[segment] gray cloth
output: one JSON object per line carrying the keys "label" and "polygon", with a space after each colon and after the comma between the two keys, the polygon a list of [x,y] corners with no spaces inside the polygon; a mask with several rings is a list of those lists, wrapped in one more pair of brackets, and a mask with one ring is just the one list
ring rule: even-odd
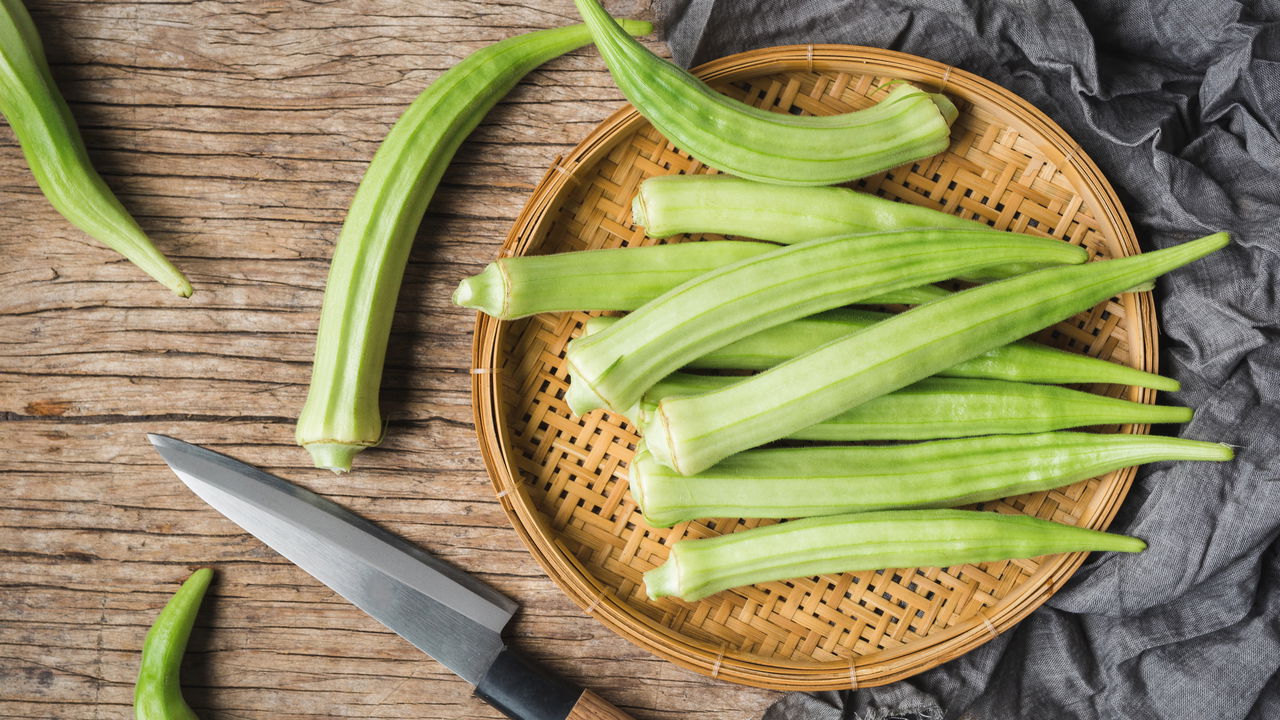
{"label": "gray cloth", "polygon": [[1234,463],[1158,464],[1143,468],[1112,529],[1148,539],[1151,548],[1141,554],[1094,556],[1063,590],[1011,631],[956,660],[897,684],[852,693],[789,694],[764,714],[768,720],[823,718],[934,718],[1280,719],[1280,410],[1280,309],[1277,302],[1280,243],[1280,4],[1198,0],[979,0],[670,0],[659,10],[674,57],[686,65],[757,47],[781,44],[835,42],[899,49],[970,70],[1018,93],[1060,123],[1089,153],[1116,187],[1146,249],[1162,248],[1224,228],[1235,234],[1234,246],[1161,279],[1156,290],[1162,329],[1162,370],[1182,381],[1183,390],[1162,399],[1198,409],[1194,421],[1171,432],[1239,447]]}

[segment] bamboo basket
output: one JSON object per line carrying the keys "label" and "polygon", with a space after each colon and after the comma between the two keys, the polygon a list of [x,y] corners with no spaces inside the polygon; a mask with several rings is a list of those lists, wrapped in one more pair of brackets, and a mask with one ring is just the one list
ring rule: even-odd
{"label": "bamboo basket", "polygon": [[[770,522],[720,518],[656,530],[645,525],[627,489],[626,468],[639,438],[624,417],[597,411],[575,418],[565,404],[565,344],[581,331],[586,313],[559,313],[506,322],[479,315],[474,339],[473,404],[480,445],[498,497],[513,525],[541,567],[580,607],[625,639],[685,668],[722,680],[778,690],[833,690],[898,681],[970,651],[1019,621],[1053,594],[1083,562],[1083,553],[943,568],[909,568],[805,578],[726,591],[693,604],[670,598],[650,602],[643,589],[641,574],[665,560],[669,544],[682,537],[704,537]],[[998,228],[1053,237],[1087,247],[1096,259],[1139,252],[1130,223],[1110,185],[1076,142],[1026,101],[979,77],[932,61],[891,51],[840,45],[784,46],[740,54],[704,65],[695,72],[723,92],[768,110],[828,115],[872,105],[890,80],[903,79],[948,94],[961,110],[948,152],[853,184],[863,191],[985,221]],[[548,171],[513,226],[501,252],[510,256],[655,243],[630,223],[630,201],[643,178],[660,174],[713,172],[666,141],[628,105],[606,120]],[[1156,325],[1150,293],[1126,293],[1036,336],[1042,342],[1155,372]],[[979,507],[1102,529],[1110,523],[1135,474],[1128,468],[1066,487],[983,504]],[[1153,390],[1093,385],[1092,391],[1152,403]],[[1109,431],[1146,432],[1146,426],[1127,426]]]}

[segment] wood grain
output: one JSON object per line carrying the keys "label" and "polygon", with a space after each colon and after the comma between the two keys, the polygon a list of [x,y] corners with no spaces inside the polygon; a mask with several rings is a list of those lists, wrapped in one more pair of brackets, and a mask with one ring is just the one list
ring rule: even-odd
{"label": "wood grain", "polygon": [[[523,605],[509,633],[513,646],[639,718],[756,716],[775,695],[720,683],[674,667],[619,639],[567,600],[530,559],[495,501],[480,460],[470,417],[468,367],[473,316],[447,304],[452,285],[493,258],[506,230],[549,163],[622,102],[594,50],[578,51],[532,74],[478,129],[448,172],[420,233],[399,303],[384,386],[388,442],[361,455],[356,473],[342,477],[319,474],[292,440],[294,418],[303,401],[328,258],[351,196],[372,152],[404,106],[430,81],[473,49],[518,32],[564,24],[576,17],[570,0],[541,0],[534,6],[479,0],[391,3],[366,0],[172,3],[112,0],[30,0],[56,78],[79,120],[95,164],[157,243],[191,278],[197,294],[183,302],[69,225],[41,198],[7,126],[0,126],[0,256],[0,488],[0,717],[116,718],[128,716],[139,649],[147,626],[183,577],[200,565],[217,570],[183,668],[188,700],[203,718],[497,718],[463,682],[210,509],[176,481],[143,437],[157,431],[224,451],[331,497],[487,581]],[[646,12],[648,0],[612,3],[615,12]]]}
{"label": "wood grain", "polygon": [[571,711],[567,720],[629,720],[629,716],[590,691],[585,691]]}

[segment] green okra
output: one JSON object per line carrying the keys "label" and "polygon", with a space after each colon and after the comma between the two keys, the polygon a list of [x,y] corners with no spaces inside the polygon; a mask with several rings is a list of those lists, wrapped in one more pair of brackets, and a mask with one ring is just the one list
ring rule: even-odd
{"label": "green okra", "polygon": [[[634,404],[650,386],[697,357],[761,329],[879,294],[941,280],[978,268],[1021,262],[1036,264],[1082,263],[1088,255],[1083,249],[1060,241],[991,230],[916,229],[820,239],[787,246],[710,271],[659,296],[600,333],[570,342],[566,357],[572,380],[590,391],[576,397],[591,401],[570,406],[577,415],[597,407],[620,411]],[[948,300],[944,298],[920,307],[929,307]]]}
{"label": "green okra", "polygon": [[[994,380],[939,377],[934,376],[880,396],[830,418],[792,432],[786,439],[837,442],[899,440],[905,441],[1001,434],[1031,434],[1078,427],[1107,425],[1181,423],[1191,420],[1192,412],[1190,408],[1144,404],[1056,386]],[[655,385],[638,404],[623,414],[640,427],[642,435],[649,435],[649,421],[664,398],[711,392],[740,381],[743,377],[700,375],[676,372]]]}
{"label": "green okra", "polygon": [[[514,319],[544,312],[584,311],[631,311],[669,290],[712,270],[746,258],[758,256],[777,248],[775,244],[738,241],[705,241],[632,248],[612,248],[543,255],[500,258],[486,266],[481,273],[462,279],[451,300],[457,305],[478,310],[498,319]],[[905,289],[865,300],[866,304],[916,304],[944,296],[948,293],[935,285]]]}
{"label": "green okra", "polygon": [[0,0],[0,111],[8,121],[21,146],[29,167],[44,195],[61,215],[90,236],[124,256],[142,270],[179,296],[189,297],[193,289],[186,277],[157,249],[92,166],[84,143],[68,105],[58,90],[49,68],[38,32],[21,0]]}
{"label": "green okra", "polygon": [[671,142],[706,164],[738,176],[779,184],[802,185],[829,185],[865,176],[941,152],[949,145],[950,124],[957,114],[954,105],[942,95],[933,95],[907,84],[897,84],[877,106],[835,116],[809,117],[760,110],[715,91],[683,69],[654,55],[638,42],[626,36],[596,0],[574,0],[579,12],[591,30],[596,44],[616,84],[631,103]]}
{"label": "green okra", "polygon": [[722,590],[764,582],[842,572],[896,568],[941,567],[1072,552],[1100,551],[1141,552],[1147,545],[1140,539],[1042,520],[1034,517],[965,510],[932,509],[880,511],[808,518],[741,531],[711,538],[679,541],[673,545],[666,561],[643,575],[649,598],[676,596],[692,602]]}
{"label": "green okra", "polygon": [[[1054,348],[1031,341],[1021,340],[994,349],[941,370],[937,374],[941,376],[1052,384],[1105,383],[1137,386],[1175,392],[1181,387],[1177,380],[1085,355]],[[765,329],[712,351],[690,362],[686,367],[694,369],[764,370],[891,317],[886,313],[842,308],[824,312]],[[589,319],[583,334],[592,335],[617,322],[618,317],[600,316]]]}
{"label": "green okra", "polygon": [[[924,228],[989,229],[988,224],[921,206],[894,201],[842,187],[784,187],[726,175],[660,175],[643,180],[632,204],[632,221],[654,239],[685,233],[710,233],[792,244],[818,238],[891,229]],[[985,268],[960,279],[979,281],[1008,277],[1030,271],[1037,266],[1013,264],[1008,266]]]}
{"label": "green okra", "polygon": [[[412,243],[431,197],[456,150],[485,114],[528,72],[547,61],[591,42],[586,27],[578,25],[521,34],[476,51],[436,79],[402,114],[376,152],[356,192],[336,245],[324,295],[309,393],[296,428],[296,441],[310,452],[316,466],[342,472],[350,469],[353,456],[380,441],[384,429],[378,406],[379,387],[397,297]],[[651,31],[649,23],[623,21],[627,31],[642,34]]]}
{"label": "green okra", "polygon": [[638,451],[628,470],[631,493],[650,524],[659,528],[698,518],[793,518],[889,509],[950,507],[1060,487],[1126,467],[1161,461],[1230,461],[1234,452],[1223,444],[1149,435],[1052,432],[1026,435],[1004,435],[886,446],[818,446],[751,450],[738,453],[695,475],[683,476],[657,463],[647,451]]}
{"label": "green okra", "polygon": [[212,570],[204,567],[192,574],[169,601],[151,626],[144,642],[139,672],[134,695],[134,707],[136,720],[195,720],[195,715],[183,698],[180,682],[180,668],[183,655],[201,603],[212,578]]}
{"label": "green okra", "polygon": [[1227,233],[1218,233],[1174,247],[1134,256],[1079,265],[1045,269],[963,291],[907,311],[825,345],[723,389],[704,394],[665,399],[652,419],[646,441],[656,460],[686,475],[700,472],[732,454],[776,440],[949,367],[1081,312],[1125,289],[1179,267],[1224,247],[1230,241]]}
{"label": "green okra", "polygon": [[713,232],[789,244],[815,238],[908,227],[948,227],[960,229],[988,229],[987,224],[925,207],[891,200],[843,187],[782,187],[726,175],[657,175],[643,180],[632,202],[632,221],[653,238],[667,238],[675,235]]}

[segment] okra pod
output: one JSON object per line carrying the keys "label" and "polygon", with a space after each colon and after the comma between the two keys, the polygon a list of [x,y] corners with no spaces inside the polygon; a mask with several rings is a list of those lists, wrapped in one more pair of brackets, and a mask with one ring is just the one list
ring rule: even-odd
{"label": "okra pod", "polygon": [[151,626],[144,642],[138,677],[135,687],[134,700],[135,716],[137,720],[195,720],[195,716],[183,697],[180,682],[181,661],[202,600],[212,578],[212,570],[204,568],[193,573],[169,601]]}
{"label": "okra pod", "polygon": [[[349,470],[353,456],[380,441],[383,430],[378,404],[379,386],[397,297],[412,243],[431,197],[455,151],[487,112],[528,72],[550,59],[590,43],[590,35],[583,25],[534,32],[509,38],[473,53],[435,80],[398,119],[376,152],[356,192],[336,245],[324,295],[309,393],[296,428],[296,441],[310,452],[316,466],[342,472]],[[650,24],[626,21],[627,31],[649,33]]]}
{"label": "okra pod", "polygon": [[643,575],[649,598],[676,596],[691,602],[726,589],[764,582],[842,572],[896,568],[939,567],[1075,552],[1096,551],[1141,552],[1147,545],[1140,539],[1051,522],[1034,517],[965,510],[932,510],[882,511],[808,518],[702,539],[675,542],[666,561]]}
{"label": "okra pod", "polygon": [[945,97],[931,94],[902,83],[872,108],[834,116],[814,117],[764,111],[718,93],[683,69],[656,56],[623,32],[596,0],[574,0],[579,12],[590,28],[596,44],[617,86],[634,106],[667,139],[702,162],[737,176],[779,184],[802,185],[830,185],[862,177],[940,152],[948,146],[950,125],[957,111]]}
{"label": "okra pod", "polygon": [[1120,292],[1220,249],[1230,241],[1226,233],[1218,233],[1181,245],[1135,256],[1078,265],[1044,269],[967,290],[906,311],[718,391],[664,400],[651,422],[647,443],[656,460],[688,476],[706,469],[730,455],[783,437],[823,420],[1078,313]]}
{"label": "okra pod", "polygon": [[[705,241],[632,248],[611,248],[544,255],[501,258],[487,265],[482,272],[462,280],[451,298],[456,305],[479,310],[497,319],[514,319],[544,312],[584,311],[629,311],[702,274],[739,260],[764,254],[779,246],[767,243],[736,241]],[[865,300],[867,304],[915,304],[946,296],[946,291],[933,285],[901,290]]]}
{"label": "okra pod", "polygon": [[49,68],[38,32],[21,0],[0,0],[0,89],[0,111],[10,123],[37,183],[48,200],[63,217],[95,239],[118,252],[157,281],[181,297],[191,296],[192,288],[186,277],[157,249],[92,166],[83,140],[68,105],[58,90]]}
{"label": "okra pod", "polygon": [[[835,442],[897,440],[908,441],[999,434],[1031,434],[1077,427],[1105,425],[1181,423],[1191,420],[1192,411],[1185,407],[1150,405],[1056,386],[994,380],[931,377],[878,397],[839,414],[791,433],[787,439]],[[692,395],[717,390],[740,381],[742,377],[697,375],[677,372],[656,384],[625,416],[638,425],[643,435],[649,435],[649,421],[663,398]]]}
{"label": "okra pod", "polygon": [[[843,187],[783,187],[726,175],[660,175],[643,180],[632,204],[633,222],[654,239],[682,233],[714,233],[789,244],[825,237],[892,229],[925,228],[989,229],[985,223],[909,203],[897,202]],[[977,282],[1008,277],[1039,268],[1033,265],[1015,264],[1010,266],[985,268],[960,278]]]}
{"label": "okra pod", "polygon": [[1053,432],[1027,435],[1005,435],[887,446],[819,446],[749,450],[732,456],[693,476],[683,476],[657,463],[647,451],[638,451],[628,469],[631,492],[649,524],[659,528],[698,518],[794,518],[900,508],[952,507],[1064,486],[1125,467],[1160,461],[1229,461],[1233,450],[1222,444],[1148,435]]}
{"label": "okra pod", "polygon": [[632,221],[650,237],[665,238],[681,234],[711,232],[789,244],[815,238],[899,228],[926,227],[968,229],[988,229],[987,224],[929,208],[890,200],[844,187],[782,187],[726,175],[657,175],[643,180],[632,202]]}
{"label": "okra pod", "polygon": [[[987,229],[990,225],[906,202],[896,202],[845,187],[786,187],[729,176],[706,176],[698,173],[694,176],[661,176],[645,179],[631,202],[631,219],[651,237],[669,237],[678,233],[717,233],[777,242],[784,245],[843,234],[913,228]],[[1015,264],[979,270],[959,278],[975,282],[1007,278],[1039,268],[1035,265]]]}
{"label": "okra pod", "polygon": [[[1049,347],[1033,341],[1021,340],[994,349],[941,370],[937,374],[941,376],[1052,384],[1103,383],[1137,386],[1176,392],[1181,385],[1174,379],[1081,354]],[[852,333],[889,318],[890,314],[862,310],[836,309],[768,328],[712,351],[690,362],[686,367],[696,369],[764,370]],[[594,334],[618,321],[618,317],[600,316],[589,319],[583,334]]]}
{"label": "okra pod", "polygon": [[[716,269],[664,293],[600,333],[571,341],[566,358],[573,382],[584,384],[594,401],[570,407],[578,415],[597,407],[619,410],[632,406],[657,381],[694,359],[763,328],[888,292],[946,279],[982,267],[1019,262],[1039,264],[1084,262],[1088,254],[1082,248],[1059,241],[992,230],[915,229],[820,239],[784,247]],[[920,307],[929,307],[948,300],[944,298]]]}

